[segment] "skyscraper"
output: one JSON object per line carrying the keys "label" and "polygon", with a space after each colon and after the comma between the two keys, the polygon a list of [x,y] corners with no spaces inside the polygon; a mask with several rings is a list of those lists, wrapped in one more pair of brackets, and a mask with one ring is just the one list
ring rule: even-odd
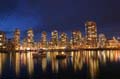
{"label": "skyscraper", "polygon": [[27,32],[27,42],[29,43],[33,43],[34,41],[33,36],[34,38],[33,30],[31,29],[30,28]]}
{"label": "skyscraper", "polygon": [[14,33],[14,45],[16,50],[19,49],[20,45],[20,30],[18,29],[16,29]]}
{"label": "skyscraper", "polygon": [[72,44],[74,47],[78,47],[80,44],[81,38],[82,40],[82,35],[80,31],[73,31],[72,34]]}
{"label": "skyscraper", "polygon": [[55,30],[51,33],[52,38],[51,36],[51,41],[53,44],[53,45],[57,46],[58,44],[58,32],[59,31]]}
{"label": "skyscraper", "polygon": [[43,48],[46,48],[47,44],[47,34],[44,30],[41,35],[41,41],[40,41],[42,45]]}
{"label": "skyscraper", "polygon": [[96,23],[92,21],[89,21],[85,23],[85,28],[86,34],[87,46],[91,48],[93,48],[97,47],[97,30]]}
{"label": "skyscraper", "polygon": [[34,39],[33,38],[34,36],[32,28],[31,30],[30,28],[27,32],[27,47],[32,48],[33,48],[34,44]]}
{"label": "skyscraper", "polygon": [[6,39],[5,34],[3,31],[0,31],[0,49],[5,48],[5,40],[6,42],[5,37]]}
{"label": "skyscraper", "polygon": [[64,32],[62,32],[60,36],[60,47],[65,47],[67,45],[68,39],[67,34]]}
{"label": "skyscraper", "polygon": [[99,34],[98,43],[98,47],[101,48],[105,48],[106,47],[106,43],[107,39],[104,34]]}

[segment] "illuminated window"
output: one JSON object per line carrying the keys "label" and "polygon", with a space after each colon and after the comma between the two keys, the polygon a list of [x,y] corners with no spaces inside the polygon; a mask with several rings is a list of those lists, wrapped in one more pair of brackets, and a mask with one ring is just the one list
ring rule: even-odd
{"label": "illuminated window", "polygon": [[2,46],[2,43],[0,43],[0,46]]}
{"label": "illuminated window", "polygon": [[0,37],[3,37],[3,35],[0,35]]}

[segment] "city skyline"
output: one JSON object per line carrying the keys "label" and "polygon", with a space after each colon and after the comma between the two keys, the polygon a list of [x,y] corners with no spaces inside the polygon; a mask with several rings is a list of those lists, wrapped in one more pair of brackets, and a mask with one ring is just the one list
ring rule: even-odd
{"label": "city skyline", "polygon": [[[46,38],[49,42],[50,40],[52,35],[51,34],[52,32],[56,30],[57,32],[58,30],[58,37],[59,35],[58,39],[60,39],[60,35],[63,33],[67,34],[68,39],[70,39],[72,35],[72,32],[76,31],[80,31],[81,32],[81,36],[86,37],[86,23],[89,22],[95,22],[96,29],[96,33],[97,35],[102,34],[104,34],[105,35],[107,39],[113,39],[111,38],[116,37],[118,40],[120,36],[115,36],[117,35],[113,36],[110,37],[108,36],[103,32],[99,32],[99,30],[96,22],[94,21],[86,21],[84,24],[84,33],[82,29],[82,31],[79,29],[75,29],[75,28],[70,31],[67,31],[67,32],[64,30],[57,29],[53,29],[50,31],[49,32],[46,30],[37,31],[37,33],[36,35],[36,30],[38,30],[40,29],[35,28],[37,29],[35,30],[31,27],[27,28],[24,32],[20,29],[18,28],[14,28],[14,30],[12,31],[10,36],[8,35],[6,31],[2,30],[0,30],[1,31],[5,33],[7,39],[14,39],[14,32],[17,30],[21,31],[20,32],[20,36],[19,34],[20,40],[20,41],[24,41],[22,40],[27,36],[27,32],[29,29],[33,30],[34,37],[33,38],[34,40],[38,42],[39,41],[43,38],[41,37],[43,32],[46,32],[47,35]],[[98,39],[98,36],[97,37]]]}
{"label": "city skyline", "polygon": [[113,79],[120,79],[120,9],[120,0],[0,0],[0,79],[58,79]]}
{"label": "city skyline", "polygon": [[87,49],[91,48],[89,49],[97,49],[102,48],[106,49],[117,48],[119,49],[120,45],[120,39],[115,37],[114,35],[111,39],[108,39],[106,35],[103,33],[98,34],[97,26],[96,22],[92,21],[87,21],[85,24],[85,34],[84,36],[80,30],[76,30],[69,32],[71,33],[70,38],[67,33],[63,32],[59,33],[59,31],[57,30],[53,30],[51,33],[50,39],[48,40],[47,36],[48,36],[46,31],[42,31],[41,35],[37,38],[40,38],[39,41],[36,41],[33,37],[37,35],[35,34],[33,29],[32,28],[28,28],[28,29],[24,38],[22,39],[20,39],[21,33],[20,29],[16,29],[14,30],[14,34],[12,38],[8,38],[5,33],[5,32],[0,31],[0,45],[2,49],[13,50],[36,50],[43,49],[47,50],[47,49],[49,50],[54,49],[54,50],[58,49],[67,50],[65,49],[74,50]]}
{"label": "city skyline", "polygon": [[[37,28],[34,27],[31,27],[25,28],[23,31],[22,27],[14,27],[11,31],[11,29],[4,30],[6,29],[1,29],[2,27],[1,28],[0,26],[0,30],[5,32],[7,37],[10,38],[12,38],[13,33],[15,29],[20,29],[21,31],[21,37],[19,38],[23,39],[25,36],[28,29],[31,28],[33,29],[35,34],[36,34],[35,39],[36,40],[38,41],[40,38],[37,37],[41,37],[40,36],[43,31],[46,31],[48,35],[47,38],[50,39],[50,33],[55,30],[58,30],[60,32],[58,33],[65,32],[67,33],[70,38],[71,34],[70,32],[76,30],[80,30],[85,37],[85,28],[84,30],[85,26],[83,23],[82,30],[79,24],[77,27],[73,26],[74,28],[67,30],[66,31],[66,27],[65,29],[63,24],[59,24],[61,25],[50,25],[53,26],[53,30],[52,27],[47,28],[49,29],[45,28],[47,29],[39,28],[35,27]],[[104,27],[102,28],[99,27],[97,23],[97,29],[99,29],[98,32],[98,34],[103,33],[108,37],[106,38],[110,38],[109,39],[113,37],[113,36],[118,37],[120,37],[120,33],[116,31],[116,32],[113,33],[113,32],[111,32],[107,31],[107,32],[103,30],[105,30]],[[114,32],[114,29],[115,29],[119,30],[119,26],[118,28],[114,28],[113,29]],[[46,27],[46,25],[41,25],[44,26]],[[111,30],[112,31],[112,27]],[[57,27],[58,26],[60,27]],[[109,28],[108,29],[109,31]]]}
{"label": "city skyline", "polygon": [[94,0],[90,1],[86,0],[82,1],[82,0],[75,1],[69,0],[64,1],[64,0],[57,1],[53,0],[49,1],[49,0],[42,1],[36,0],[0,0],[0,30],[2,30],[6,32],[9,37],[11,37],[13,32],[15,28],[19,28],[23,34],[21,35],[24,35],[24,33],[27,29],[28,28],[32,27],[37,36],[39,36],[39,33],[42,31],[50,32],[54,29],[59,31],[63,31],[68,32],[72,31],[72,29],[79,29],[83,34],[85,33],[84,28],[84,23],[89,20],[92,20],[96,22],[97,24],[97,28],[99,29],[98,33],[103,33],[110,38],[113,36],[118,36],[120,35],[119,31],[120,21],[119,1],[105,0],[107,1],[103,0],[98,1]]}
{"label": "city skyline", "polygon": [[[24,30],[23,29],[19,29],[19,27],[17,28],[17,27],[12,30],[11,32],[5,31],[0,29],[0,31],[1,31],[5,32],[6,36],[11,39],[13,38],[14,33],[15,29],[18,29],[21,31],[20,39],[23,39],[27,34],[26,35],[27,30],[31,28],[32,29],[33,29],[35,35],[34,38],[37,42],[38,41],[42,38],[40,38],[43,31],[44,33],[44,30],[47,34],[47,40],[50,40],[51,34],[52,31],[57,30],[58,31],[58,35],[59,35],[63,32],[64,32],[69,35],[67,36],[70,38],[72,34],[70,33],[73,31],[78,31],[82,32],[82,35],[85,36],[86,35],[85,30],[85,23],[84,25],[84,30],[79,28],[75,28],[68,31],[67,31],[64,29],[65,30],[61,29],[63,30],[56,28],[58,29],[51,29],[50,31],[46,30],[39,29],[37,28],[29,27]],[[100,30],[98,28],[98,25],[97,28],[95,28],[99,30],[97,30],[97,33],[98,35],[102,33],[103,34],[105,34],[105,36],[109,39],[111,39],[113,36],[117,38],[120,38],[119,32],[118,34],[117,32],[115,36],[115,34],[111,34],[110,36],[107,36],[108,34],[105,33],[109,33],[107,32],[103,32],[105,31],[100,32]]]}

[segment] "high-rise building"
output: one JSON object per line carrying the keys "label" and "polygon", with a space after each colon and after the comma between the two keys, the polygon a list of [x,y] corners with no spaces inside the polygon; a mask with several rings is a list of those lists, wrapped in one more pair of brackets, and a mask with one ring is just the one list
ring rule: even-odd
{"label": "high-rise building", "polygon": [[67,34],[64,32],[62,32],[60,36],[60,47],[65,47],[67,45],[68,39]]}
{"label": "high-rise building", "polygon": [[92,48],[98,47],[97,46],[97,28],[96,23],[92,21],[89,21],[85,23],[85,29],[86,33],[87,47]]}
{"label": "high-rise building", "polygon": [[22,42],[22,47],[24,51],[27,47],[27,38],[24,38]]}
{"label": "high-rise building", "polygon": [[28,43],[33,43],[34,41],[33,36],[34,38],[33,30],[31,29],[30,28],[27,32]]}
{"label": "high-rise building", "polygon": [[51,41],[55,47],[56,46],[58,45],[58,32],[59,31],[55,30],[51,33],[52,38],[51,36]]}
{"label": "high-rise building", "polygon": [[2,31],[0,31],[0,49],[5,48],[5,42],[6,40],[5,39],[6,37],[4,32]]}
{"label": "high-rise building", "polygon": [[14,51],[15,50],[14,39],[13,38],[11,39],[7,39],[6,42],[6,50],[9,51]]}
{"label": "high-rise building", "polygon": [[41,42],[40,42],[43,48],[46,48],[47,46],[47,34],[44,30],[41,35]]}
{"label": "high-rise building", "polygon": [[73,31],[72,34],[72,45],[75,46],[79,46],[82,38],[82,35],[80,31]]}
{"label": "high-rise building", "polygon": [[105,48],[106,47],[106,43],[107,39],[104,34],[99,34],[98,39],[98,47],[101,48]]}
{"label": "high-rise building", "polygon": [[33,39],[34,36],[32,28],[31,30],[30,28],[27,32],[27,46],[29,49],[33,48],[34,44],[34,37]]}
{"label": "high-rise building", "polygon": [[14,33],[14,45],[16,50],[20,48],[20,30],[18,29],[16,29]]}

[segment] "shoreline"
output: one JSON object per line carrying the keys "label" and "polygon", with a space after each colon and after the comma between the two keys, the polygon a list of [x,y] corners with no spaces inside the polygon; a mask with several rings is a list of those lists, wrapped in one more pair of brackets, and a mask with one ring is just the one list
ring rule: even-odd
{"label": "shoreline", "polygon": [[[100,51],[105,50],[120,50],[120,48],[80,48],[78,49],[48,49],[44,50],[43,48],[43,52],[48,52],[46,51],[50,52],[55,51],[61,52],[59,51],[63,52],[62,51],[66,52],[75,51],[97,51],[102,50]],[[3,52],[17,52],[15,53],[20,52],[38,52],[40,50],[10,50],[0,49],[1,54]]]}

